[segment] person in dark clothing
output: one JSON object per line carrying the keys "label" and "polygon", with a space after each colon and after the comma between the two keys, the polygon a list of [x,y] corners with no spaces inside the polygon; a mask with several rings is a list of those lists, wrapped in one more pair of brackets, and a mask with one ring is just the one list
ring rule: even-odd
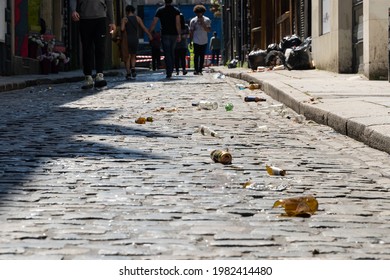
{"label": "person in dark clothing", "polygon": [[39,21],[41,29],[40,28],[40,33],[41,35],[46,34],[46,23],[44,19],[42,18],[40,18]]}
{"label": "person in dark clothing", "polygon": [[160,68],[161,47],[161,37],[160,33],[153,30],[151,33],[153,38],[150,42],[152,54],[152,70],[154,71]]}
{"label": "person in dark clothing", "polygon": [[210,40],[210,46],[209,46],[212,53],[212,55],[211,64],[214,65],[218,66],[219,64],[219,59],[221,47],[221,42],[219,38],[217,36],[217,32],[213,32],[213,36]]}
{"label": "person in dark clothing", "polygon": [[152,40],[152,36],[147,29],[144,24],[141,18],[135,15],[135,8],[131,5],[127,5],[125,11],[126,9],[126,17],[123,18],[121,22],[121,30],[122,32],[126,31],[127,37],[128,51],[129,55],[125,62],[126,66],[126,79],[135,78],[136,76],[135,66],[136,62],[136,56],[138,48],[139,42],[139,27],[141,27],[144,31],[148,35],[150,40]]}
{"label": "person in dark clothing", "polygon": [[[90,89],[94,87],[99,88],[103,87],[108,84],[104,78],[103,72],[106,48],[107,28],[106,23],[108,18],[110,34],[115,30],[115,26],[113,14],[113,0],[70,0],[71,14],[72,20],[80,23],[79,28],[82,47],[83,59],[83,70],[85,77],[85,81],[81,89]],[[92,76],[92,72],[94,63],[96,67],[96,77],[94,82]]]}
{"label": "person in dark clothing", "polygon": [[187,45],[187,38],[189,38],[189,28],[185,21],[183,14],[181,12],[180,16],[181,30],[181,41],[176,44],[175,53],[175,62],[176,74],[179,75],[179,71],[180,67],[182,67],[183,75],[187,75],[186,66]]}
{"label": "person in dark clothing", "polygon": [[180,15],[180,11],[176,7],[172,6],[172,0],[165,0],[165,5],[157,9],[155,16],[149,29],[150,32],[152,32],[157,24],[158,20],[160,20],[161,28],[161,40],[165,58],[166,74],[167,79],[171,78],[174,67],[174,53],[175,47],[177,42],[180,42],[181,38]]}

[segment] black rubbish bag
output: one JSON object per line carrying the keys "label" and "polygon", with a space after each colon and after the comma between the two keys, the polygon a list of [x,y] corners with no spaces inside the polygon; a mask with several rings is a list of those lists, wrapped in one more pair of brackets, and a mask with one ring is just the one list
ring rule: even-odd
{"label": "black rubbish bag", "polygon": [[236,59],[232,59],[228,64],[228,68],[236,68],[238,64],[239,61]]}
{"label": "black rubbish bag", "polygon": [[270,44],[269,44],[267,48],[267,52],[274,51],[274,50],[276,51],[280,51],[278,44],[274,43]]}
{"label": "black rubbish bag", "polygon": [[286,51],[286,65],[287,69],[292,70],[303,70],[312,69],[313,67],[311,52],[311,37],[309,37],[305,39],[305,40],[300,46],[292,48],[292,49],[288,51],[288,55]]}
{"label": "black rubbish bag", "polygon": [[302,43],[301,39],[296,35],[295,34],[293,35],[284,37],[281,41],[280,44],[280,49],[283,51],[281,52],[285,52],[286,49],[288,49],[300,46]]}
{"label": "black rubbish bag", "polygon": [[248,56],[248,60],[249,66],[252,70],[258,70],[256,69],[260,66],[266,66],[266,60],[267,52],[263,50],[257,50],[255,51],[251,51]]}
{"label": "black rubbish bag", "polygon": [[266,66],[274,66],[285,65],[285,55],[280,51],[271,51],[267,54],[266,59]]}

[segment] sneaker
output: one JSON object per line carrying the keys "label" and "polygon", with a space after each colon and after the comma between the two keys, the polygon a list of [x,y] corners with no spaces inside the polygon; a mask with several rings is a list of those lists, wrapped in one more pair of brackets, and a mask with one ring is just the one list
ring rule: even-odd
{"label": "sneaker", "polygon": [[94,83],[93,79],[91,75],[86,75],[85,78],[85,80],[81,88],[81,89],[85,90],[90,89],[92,89],[94,85]]}
{"label": "sneaker", "polygon": [[98,88],[105,87],[107,84],[106,79],[105,81],[103,73],[97,73],[95,80],[95,87]]}
{"label": "sneaker", "polygon": [[131,69],[131,75],[134,79],[135,78],[137,74],[136,73],[135,69]]}
{"label": "sneaker", "polygon": [[188,72],[185,70],[183,70],[183,75],[186,75]]}
{"label": "sneaker", "polygon": [[199,75],[199,73],[195,71],[193,74],[195,75]]}
{"label": "sneaker", "polygon": [[176,71],[176,75],[179,76],[179,71]]}

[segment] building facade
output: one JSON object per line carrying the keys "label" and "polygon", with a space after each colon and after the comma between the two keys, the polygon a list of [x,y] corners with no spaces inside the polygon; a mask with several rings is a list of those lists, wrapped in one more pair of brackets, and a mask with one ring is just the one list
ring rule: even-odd
{"label": "building facade", "polygon": [[255,49],[261,49],[265,50],[269,44],[279,43],[283,37],[295,34],[303,38],[311,36],[311,0],[223,0],[223,12],[224,48],[224,57],[228,60],[238,57],[239,61],[244,61],[248,52]]}
{"label": "building facade", "polygon": [[[70,59],[63,70],[81,69],[81,52],[78,25],[71,21],[71,14],[69,0],[2,0],[0,3],[0,75],[37,74],[42,72],[43,65],[42,54],[48,53],[47,46],[51,45],[56,53],[60,52]],[[136,7],[138,15],[149,20],[146,24],[147,27],[152,18],[157,7],[164,4],[164,0],[114,0],[114,15],[117,26],[119,26],[121,19],[124,15],[125,7],[128,3]],[[188,13],[188,17],[193,16],[192,7],[197,4],[204,4],[208,10],[207,15],[212,17],[214,28],[219,31],[221,26],[221,22],[219,18],[213,18],[214,15],[210,10],[210,3],[215,0],[202,1],[198,0],[174,0],[173,4],[183,8]],[[115,45],[109,40],[107,40],[107,52],[105,64],[106,69],[120,66],[119,56]],[[38,37],[43,39],[45,47],[37,43]],[[141,44],[146,37],[142,32],[139,39]]]}
{"label": "building facade", "polygon": [[11,36],[12,21],[11,10],[11,0],[1,1],[0,4],[0,75],[5,75],[10,74],[11,64],[11,55],[12,51]]}
{"label": "building facade", "polygon": [[41,35],[44,36],[44,42],[50,42],[50,46],[56,47],[56,51],[61,52],[69,56],[71,48],[70,42],[71,30],[71,25],[69,19],[69,0],[6,0],[0,2],[0,75],[37,74],[41,71],[39,58],[43,51],[36,42]]}
{"label": "building facade", "polygon": [[363,74],[370,79],[387,79],[389,66],[388,59],[389,16],[390,0],[313,0],[313,8],[312,12],[313,18],[313,58],[317,68],[340,73],[359,73]]}

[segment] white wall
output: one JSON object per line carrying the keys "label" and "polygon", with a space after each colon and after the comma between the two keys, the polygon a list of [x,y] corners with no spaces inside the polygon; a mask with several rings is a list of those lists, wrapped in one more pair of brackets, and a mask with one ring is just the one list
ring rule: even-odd
{"label": "white wall", "polygon": [[321,0],[312,0],[312,41],[313,59],[315,64],[317,68],[329,71],[335,72],[339,72],[339,32],[338,28],[339,20],[338,13],[339,15],[338,5],[338,1],[329,1],[330,6],[329,9],[330,30],[326,34],[322,34],[322,30],[321,25],[322,21]]}
{"label": "white wall", "polygon": [[387,76],[388,70],[388,23],[389,25],[388,16],[388,10],[390,7],[390,0],[371,0],[369,1],[365,0],[363,6],[363,26],[364,46],[363,50],[364,70],[364,74],[371,79],[385,79]]}
{"label": "white wall", "polygon": [[[352,31],[353,13],[352,0],[332,0],[330,10],[330,32],[325,34],[321,34],[321,0],[312,0],[312,31],[313,57],[315,64],[318,69],[341,73],[347,73],[352,72],[353,58]],[[387,79],[389,65],[388,60],[388,33],[390,0],[363,0],[363,53],[362,66],[364,75],[370,79]]]}

